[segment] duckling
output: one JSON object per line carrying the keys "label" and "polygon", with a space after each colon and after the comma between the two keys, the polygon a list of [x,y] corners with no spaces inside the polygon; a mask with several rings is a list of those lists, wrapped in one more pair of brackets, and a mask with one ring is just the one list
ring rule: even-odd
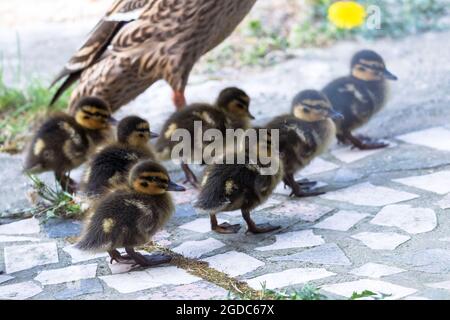
{"label": "duckling", "polygon": [[88,155],[92,153],[99,144],[107,141],[111,134],[111,124],[114,120],[111,115],[111,111],[108,105],[103,101],[94,97],[87,97],[80,100],[76,107],[76,111],[73,117],[63,113],[56,114],[52,116],[41,125],[35,134],[29,147],[24,165],[24,171],[31,173],[40,173],[48,171],[53,171],[56,179],[64,189],[73,194],[76,189],[76,183],[69,177],[69,172],[78,167],[87,160]]}
{"label": "duckling", "polygon": [[[272,138],[269,130],[266,135],[259,129],[259,134],[258,141],[252,144],[248,143],[245,148],[245,163],[236,161],[239,154],[233,151],[231,154],[235,159],[234,164],[216,164],[208,166],[205,172],[199,197],[194,206],[200,210],[209,214],[210,216],[211,227],[215,232],[223,234],[231,234],[236,233],[240,230],[240,225],[231,225],[227,223],[219,225],[216,216],[219,212],[225,212],[241,210],[242,215],[248,226],[248,232],[255,234],[267,233],[280,229],[280,227],[267,224],[258,225],[251,219],[251,211],[260,205],[267,201],[272,192],[281,181],[283,176],[283,168],[279,157],[274,151],[272,147]],[[271,160],[269,161],[261,161],[261,154]],[[257,161],[252,160],[252,154],[257,156]]]}
{"label": "duckling", "polygon": [[[170,159],[172,150],[179,142],[171,140],[176,130],[183,129],[189,132],[191,139],[191,148],[192,155],[196,154],[196,150],[202,154],[202,150],[203,144],[195,140],[196,135],[203,136],[203,133],[209,129],[216,129],[222,132],[225,137],[226,129],[247,129],[250,125],[250,120],[255,119],[249,110],[250,102],[249,96],[241,89],[235,87],[231,87],[225,89],[220,93],[215,105],[203,104],[194,104],[172,115],[163,126],[162,133],[156,144],[156,150],[161,160],[166,160]],[[200,186],[199,185],[197,178],[186,163],[182,162],[182,168],[186,176],[187,181],[196,187]],[[202,125],[202,132],[198,132],[193,122],[200,122]],[[187,159],[191,161],[194,159]],[[184,157],[184,155],[179,156]]]}
{"label": "duckling", "polygon": [[292,114],[279,116],[265,126],[270,129],[278,129],[280,136],[280,156],[282,160],[284,168],[284,183],[292,189],[291,196],[302,197],[316,196],[323,193],[308,192],[309,188],[315,186],[317,182],[310,182],[306,180],[300,181],[295,181],[294,177],[295,173],[307,166],[312,160],[326,150],[333,140],[336,134],[336,128],[332,119],[338,119],[342,117],[339,113],[333,110],[331,104],[325,95],[318,91],[314,90],[305,90],[296,95],[292,103]]}
{"label": "duckling", "polygon": [[388,70],[382,57],[374,51],[368,50],[364,50],[355,54],[351,63],[351,75],[335,80],[326,86],[323,91],[331,102],[334,109],[345,117],[336,121],[337,131],[337,137],[340,143],[350,143],[355,147],[361,150],[370,150],[384,148],[388,146],[388,144],[362,136],[353,136],[352,131],[364,125],[378,112],[383,108],[387,101],[388,91],[388,85],[386,80],[391,80],[395,81],[399,79]]}
{"label": "duckling", "polygon": [[[111,258],[111,262],[126,263],[131,260],[141,267],[149,267],[169,262],[171,257],[163,256],[146,257],[135,251],[134,247],[148,243],[153,235],[163,227],[172,215],[174,211],[174,204],[168,191],[182,192],[186,190],[171,181],[167,171],[164,167],[152,160],[146,160],[135,165],[130,171],[128,185],[117,189],[99,200],[88,215],[81,239],[76,245],[79,249],[87,251],[107,251]],[[127,255],[123,256],[119,253],[118,248],[125,248]]]}
{"label": "duckling", "polygon": [[145,120],[136,116],[129,116],[120,121],[117,128],[117,142],[111,144],[99,150],[92,158],[85,173],[81,190],[90,197],[99,196],[109,189],[113,188],[116,184],[120,185],[126,182],[128,173],[132,166],[141,160],[155,160],[154,153],[149,143],[150,139],[158,137],[156,133],[151,132],[149,123]]}

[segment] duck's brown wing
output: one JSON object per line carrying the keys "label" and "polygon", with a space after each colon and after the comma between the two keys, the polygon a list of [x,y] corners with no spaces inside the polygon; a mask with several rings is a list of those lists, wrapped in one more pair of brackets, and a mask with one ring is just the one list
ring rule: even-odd
{"label": "duck's brown wing", "polygon": [[138,18],[149,4],[156,0],[116,0],[106,14],[91,32],[87,40],[69,61],[61,72],[56,77],[51,86],[55,85],[59,81],[67,77],[54,96],[50,104],[51,106],[71,84],[78,80],[83,70],[84,70],[99,60],[110,44],[115,36],[122,28],[125,24]]}

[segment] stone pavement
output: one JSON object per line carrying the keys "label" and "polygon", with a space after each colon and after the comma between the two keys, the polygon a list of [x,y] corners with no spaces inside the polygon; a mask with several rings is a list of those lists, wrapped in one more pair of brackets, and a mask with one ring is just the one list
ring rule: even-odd
{"label": "stone pavement", "polygon": [[[281,185],[270,201],[253,213],[255,221],[281,224],[284,228],[275,234],[245,235],[244,226],[238,235],[224,236],[209,232],[208,217],[197,214],[191,204],[196,195],[193,190],[177,195],[177,213],[163,232],[158,234],[157,242],[187,257],[207,261],[211,267],[246,282],[257,290],[264,282],[268,288],[301,288],[307,282],[319,287],[330,298],[344,299],[353,293],[368,290],[389,295],[388,299],[450,299],[450,128],[447,124],[450,101],[450,65],[440,63],[442,52],[450,52],[449,32],[428,34],[401,40],[384,40],[373,43],[342,43],[331,48],[298,50],[294,59],[260,72],[229,71],[214,75],[194,74],[187,93],[189,101],[212,101],[216,92],[228,85],[240,85],[253,97],[252,108],[260,123],[279,113],[288,111],[290,99],[299,89],[320,88],[332,78],[347,73],[350,54],[364,47],[375,48],[385,57],[390,68],[401,78],[393,87],[391,103],[362,132],[379,138],[388,137],[393,147],[381,151],[362,152],[336,146],[300,174],[305,177],[323,182],[327,195],[294,201],[287,198],[287,191]],[[76,251],[65,238],[79,234],[80,223],[71,221],[55,221],[43,226],[35,220],[15,221],[10,219],[10,213],[29,206],[26,199],[27,181],[20,173],[20,156],[0,155],[0,166],[4,169],[0,178],[0,268],[6,272],[0,276],[0,299],[204,299],[227,298],[228,291],[171,265],[132,273],[124,266],[110,265],[105,255],[91,256]],[[150,120],[156,131],[173,109],[169,100],[170,91],[164,83],[158,83],[145,94],[119,113],[118,118],[128,114],[138,114]],[[23,50],[29,58],[24,68],[49,77],[66,58],[83,35],[78,38],[60,42],[55,34],[52,42],[41,41],[42,50]],[[219,215],[223,221],[243,224],[239,212]],[[50,53],[55,58],[33,64],[33,57],[41,57],[48,52],[49,43],[54,46]],[[23,36],[23,48],[31,47],[42,38]],[[180,171],[170,164],[171,174],[182,180]],[[14,55],[6,53],[7,64],[14,64]],[[46,39],[51,36],[44,32],[42,37]],[[45,175],[46,181],[51,182],[50,175]]]}
{"label": "stone pavement", "polygon": [[[321,197],[291,201],[282,185],[265,205],[257,209],[253,215],[258,222],[280,223],[284,228],[275,234],[257,235],[245,235],[244,226],[239,234],[226,236],[210,233],[208,218],[197,213],[190,205],[196,194],[194,190],[176,195],[177,213],[170,223],[156,238],[157,242],[187,257],[208,262],[211,267],[246,282],[254,289],[260,289],[263,282],[268,289],[300,288],[309,283],[322,288],[323,293],[332,298],[341,299],[366,290],[389,295],[388,299],[450,299],[450,217],[447,210],[450,206],[450,143],[450,128],[438,127],[396,137],[391,148],[373,152],[359,152],[346,147],[337,147],[307,168],[301,176],[321,181],[329,192]],[[0,225],[0,260],[6,274],[0,276],[0,299],[213,299],[226,298],[228,294],[226,290],[174,266],[129,272],[129,266],[111,265],[104,254],[90,255],[77,251],[65,238],[79,234],[80,225],[77,221],[54,222],[43,227],[35,218]],[[244,224],[238,211],[219,216],[225,221]],[[412,168],[408,163],[413,154],[422,168]],[[372,172],[375,164],[379,170]]]}

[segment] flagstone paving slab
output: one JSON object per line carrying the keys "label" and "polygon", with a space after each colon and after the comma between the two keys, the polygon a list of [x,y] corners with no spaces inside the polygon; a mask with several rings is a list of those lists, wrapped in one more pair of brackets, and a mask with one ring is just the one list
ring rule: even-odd
{"label": "flagstone paving slab", "polygon": [[387,282],[377,280],[363,279],[357,281],[341,283],[330,285],[326,285],[322,287],[323,290],[344,297],[349,298],[355,293],[361,293],[367,290],[371,291],[378,294],[391,295],[385,299],[390,300],[400,299],[413,294],[417,292],[417,290],[412,288],[405,287],[397,285]]}
{"label": "flagstone paving slab", "polygon": [[144,296],[139,298],[139,300],[213,300],[218,299],[220,300],[227,299],[228,295],[228,291],[220,287],[205,281],[200,281],[195,283],[173,287],[162,287],[155,292]]}
{"label": "flagstone paving slab", "polygon": [[[193,221],[180,226],[181,229],[183,229],[200,233],[206,233],[211,232],[211,228],[210,219],[208,218],[201,218]],[[224,223],[229,222],[229,221],[219,218],[218,219],[218,223],[220,224]]]}
{"label": "flagstone paving slab", "polygon": [[37,295],[44,290],[38,285],[31,281],[16,284],[6,285],[0,286],[0,300],[23,300],[31,298]]}
{"label": "flagstone paving slab", "polygon": [[95,278],[97,270],[97,264],[90,264],[84,265],[72,266],[60,269],[55,269],[47,270],[43,271],[36,276],[35,280],[40,282],[43,285],[52,285],[88,279]]}
{"label": "flagstone paving slab", "polygon": [[227,274],[232,277],[240,276],[256,270],[257,269],[265,265],[263,262],[246,254],[236,251],[232,251],[227,253],[216,255],[202,260],[208,263],[210,267],[220,271]]}
{"label": "flagstone paving slab", "polygon": [[408,192],[400,191],[385,187],[377,186],[370,183],[362,183],[339,191],[331,192],[321,196],[323,199],[336,201],[347,202],[355,205],[380,207],[418,198],[419,196]]}
{"label": "flagstone paving slab", "polygon": [[368,263],[364,265],[351,271],[350,273],[356,275],[364,277],[373,278],[379,278],[405,272],[406,270],[399,268],[376,263]]}
{"label": "flagstone paving slab", "polygon": [[414,208],[408,205],[393,205],[384,207],[375,217],[371,222],[373,224],[383,226],[397,227],[411,234],[417,234],[430,232],[437,227],[437,218],[435,213],[432,209],[420,208]]}
{"label": "flagstone paving slab", "polygon": [[279,289],[285,287],[289,287],[295,285],[307,283],[311,281],[327,278],[335,275],[334,273],[330,272],[325,269],[321,268],[298,268],[296,269],[291,269],[276,273],[272,273],[257,277],[252,279],[246,280],[249,286],[256,290],[260,290],[264,287],[271,290],[275,289]]}
{"label": "flagstone paving slab", "polygon": [[358,240],[359,240],[365,244],[365,245],[374,250],[394,250],[402,244],[406,242],[411,239],[409,236],[407,236],[392,232],[380,233],[366,232],[362,232],[351,237]]}
{"label": "flagstone paving slab", "polygon": [[342,232],[348,231],[361,221],[369,216],[368,214],[365,214],[354,211],[339,211],[332,216],[320,222],[313,227],[319,229],[324,229],[338,231],[344,231]]}
{"label": "flagstone paving slab", "polygon": [[270,258],[269,260],[274,261],[280,262],[285,261],[299,261],[325,265],[336,265],[347,266],[352,264],[351,262],[345,254],[339,247],[337,244],[331,243],[332,244],[327,244],[295,254],[286,256],[282,256]]}
{"label": "flagstone paving slab", "polygon": [[433,283],[428,284],[426,285],[432,288],[441,289],[442,289],[450,291],[450,281],[443,281],[445,282]]}
{"label": "flagstone paving slab", "polygon": [[138,271],[127,273],[100,277],[107,285],[121,293],[131,293],[148,289],[155,288],[166,285],[177,285],[190,284],[201,280],[201,278],[191,275],[184,270],[176,267],[161,267],[159,268],[153,268],[143,271]]}
{"label": "flagstone paving slab", "polygon": [[450,209],[450,194],[447,194],[445,197],[440,200],[437,204],[441,209],[446,210],[446,209]]}
{"label": "flagstone paving slab", "polygon": [[442,151],[450,151],[450,130],[442,127],[435,127],[437,128],[426,129],[426,130],[414,132],[398,137],[398,139],[408,143],[413,144],[419,145],[435,149]]}
{"label": "flagstone paving slab", "polygon": [[392,180],[405,185],[432,192],[442,195],[447,195],[450,191],[450,184],[447,182],[450,181],[450,171],[442,171],[431,174]]}
{"label": "flagstone paving slab", "polygon": [[40,232],[40,228],[38,219],[32,218],[15,222],[3,225],[0,225],[0,234],[3,235],[21,235],[36,234]]}
{"label": "flagstone paving slab", "polygon": [[16,236],[0,235],[0,243],[20,242],[37,242],[42,241],[38,238],[28,237]]}
{"label": "flagstone paving slab", "polygon": [[362,151],[362,150],[353,149],[350,147],[339,147],[331,152],[332,155],[339,160],[343,162],[348,164],[359,161],[364,159],[375,155],[381,152],[383,152],[383,150],[366,150]]}
{"label": "flagstone paving slab", "polygon": [[446,274],[450,273],[450,250],[440,249],[429,249],[410,253],[404,255],[403,261],[413,266],[415,270],[429,273],[442,274]]}
{"label": "flagstone paving slab", "polygon": [[108,254],[106,253],[93,253],[80,250],[75,247],[75,245],[71,245],[63,248],[63,250],[71,256],[71,259],[72,263],[76,263],[83,262],[100,258],[108,256]]}
{"label": "flagstone paving slab", "polygon": [[60,300],[64,300],[73,299],[81,296],[93,294],[98,293],[103,293],[103,287],[101,283],[98,279],[86,279],[70,283],[67,283],[65,288],[59,291],[54,294],[55,299]]}
{"label": "flagstone paving slab", "polygon": [[7,275],[0,275],[0,284],[4,283],[13,279],[14,279],[14,277]]}
{"label": "flagstone paving slab", "polygon": [[191,241],[185,242],[172,250],[175,252],[181,254],[188,258],[196,259],[200,258],[207,253],[211,252],[217,249],[219,249],[225,246],[225,244],[217,240],[212,238],[208,238],[208,239],[200,241]]}
{"label": "flagstone paving slab", "polygon": [[325,244],[325,242],[322,236],[315,235],[312,230],[305,230],[299,231],[286,233],[275,236],[276,240],[274,244],[267,246],[259,247],[255,250],[262,251],[268,251],[288,249],[297,248],[304,248],[313,247]]}
{"label": "flagstone paving slab", "polygon": [[290,200],[279,206],[271,210],[271,214],[279,215],[285,217],[290,217],[294,218],[309,222],[314,222],[320,219],[320,218],[334,210],[333,208],[318,205],[310,203],[306,203],[303,201]]}
{"label": "flagstone paving slab", "polygon": [[334,170],[339,168],[339,165],[337,165],[329,161],[324,160],[321,158],[316,158],[306,167],[300,172],[301,176],[306,177],[304,176],[309,176],[318,174]]}
{"label": "flagstone paving slab", "polygon": [[59,261],[56,243],[52,242],[48,243],[44,243],[36,244],[5,247],[4,252],[6,271],[8,273],[12,273],[32,268],[38,266],[51,264],[60,262]]}

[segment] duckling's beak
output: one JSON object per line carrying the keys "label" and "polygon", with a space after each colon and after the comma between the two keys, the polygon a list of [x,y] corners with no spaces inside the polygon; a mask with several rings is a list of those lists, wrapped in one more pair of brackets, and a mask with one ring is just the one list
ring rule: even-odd
{"label": "duckling's beak", "polygon": [[150,139],[154,139],[159,137],[159,134],[155,133],[151,131],[150,132]]}
{"label": "duckling's beak", "polygon": [[398,79],[398,77],[396,76],[386,69],[385,69],[383,73],[383,75],[386,79],[394,81],[397,81]]}
{"label": "duckling's beak", "polygon": [[178,192],[182,192],[186,191],[186,188],[177,184],[176,184],[171,181],[170,180],[167,190],[169,191]]}
{"label": "duckling's beak", "polygon": [[113,117],[111,117],[108,119],[108,123],[112,125],[116,125],[120,122],[118,120]]}
{"label": "duckling's beak", "polygon": [[254,116],[249,112],[248,111],[248,116],[251,120],[255,120],[256,119],[255,116]]}
{"label": "duckling's beak", "polygon": [[331,119],[336,120],[344,120],[344,116],[340,113],[333,110],[329,110],[329,114],[328,114]]}

